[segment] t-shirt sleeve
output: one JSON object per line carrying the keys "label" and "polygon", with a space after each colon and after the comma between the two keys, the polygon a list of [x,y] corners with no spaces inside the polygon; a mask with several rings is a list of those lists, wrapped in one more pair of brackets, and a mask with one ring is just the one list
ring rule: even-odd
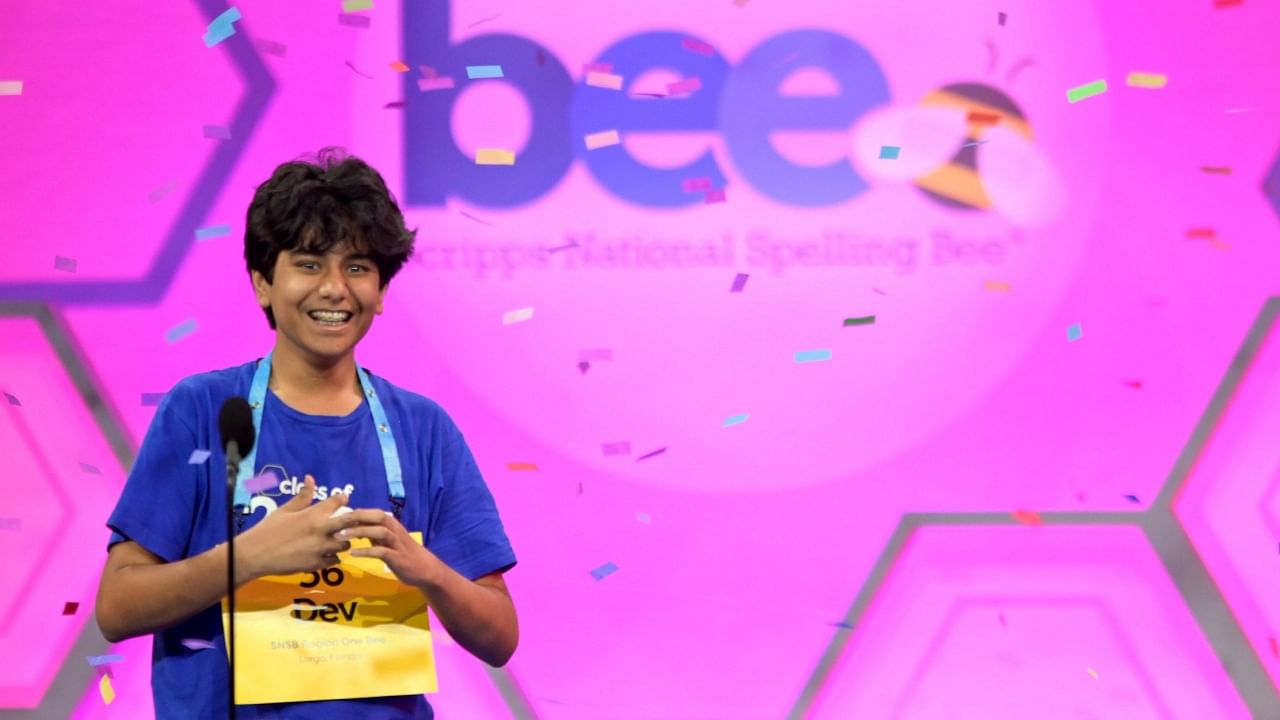
{"label": "t-shirt sleeve", "polygon": [[432,552],[454,570],[472,580],[494,572],[505,572],[516,564],[516,558],[499,516],[496,504],[463,437],[451,421],[445,420],[447,428],[444,434],[441,464],[441,483],[434,490],[427,545]]}
{"label": "t-shirt sleeve", "polygon": [[124,540],[131,540],[169,563],[185,558],[193,529],[204,465],[192,465],[188,461],[197,444],[196,434],[182,415],[193,410],[189,395],[175,387],[161,402],[144,438],[122,494],[107,522],[112,534],[108,547]]}

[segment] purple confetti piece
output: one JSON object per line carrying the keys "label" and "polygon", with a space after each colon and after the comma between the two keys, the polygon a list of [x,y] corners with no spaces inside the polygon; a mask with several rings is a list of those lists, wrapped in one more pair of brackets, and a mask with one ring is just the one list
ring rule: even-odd
{"label": "purple confetti piece", "polygon": [[202,464],[207,461],[211,454],[210,450],[201,449],[197,449],[192,451],[188,461],[189,464],[196,465]]}
{"label": "purple confetti piece", "polygon": [[609,562],[589,572],[597,581],[599,581],[612,574],[618,571],[618,566],[611,562]]}
{"label": "purple confetti piece", "polygon": [[60,256],[55,256],[54,263],[55,270],[73,273],[76,273],[77,261],[72,258]]}
{"label": "purple confetti piece", "polygon": [[1140,504],[1139,498],[1135,495],[1129,494],[1131,495],[1124,495],[1125,498],[1131,502],[1136,504]]}
{"label": "purple confetti piece", "polygon": [[578,356],[579,361],[585,361],[589,362],[594,361],[602,362],[607,361],[612,361],[613,357],[612,349],[584,349],[579,351]]}
{"label": "purple confetti piece", "polygon": [[747,282],[749,275],[745,273],[737,273],[732,284],[730,292],[733,293],[738,293],[742,292]]}
{"label": "purple confetti piece", "polygon": [[724,203],[726,200],[725,190],[721,189],[720,189],[710,191],[705,194],[705,200],[704,204],[711,204]]}
{"label": "purple confetti piece", "polygon": [[5,392],[3,394],[7,400],[11,405],[18,406],[20,407],[22,405],[18,398],[12,394]]}
{"label": "purple confetti piece", "polygon": [[687,193],[704,192],[712,191],[712,180],[708,177],[698,177],[696,178],[689,178],[682,181],[682,190]]}
{"label": "purple confetti piece", "polygon": [[231,225],[223,224],[224,225],[208,226],[196,229],[195,236],[197,241],[203,241],[219,237],[227,236],[231,234]]}
{"label": "purple confetti piece", "polygon": [[256,494],[271,488],[277,485],[279,481],[277,477],[272,473],[264,472],[245,481],[245,490],[251,494]]}
{"label": "purple confetti piece", "polygon": [[666,449],[665,447],[659,449],[637,458],[637,462],[659,455],[665,453]]}
{"label": "purple confetti piece", "polygon": [[404,108],[407,104],[403,101],[392,101],[384,104],[384,109],[397,109]]}
{"label": "purple confetti piece", "polygon": [[82,471],[89,474],[102,475],[101,471],[95,466],[83,462],[79,462],[79,465]]}
{"label": "purple confetti piece", "polygon": [[166,393],[141,393],[141,405],[145,407],[153,407],[158,406],[164,397]]}
{"label": "purple confetti piece", "polygon": [[627,455],[631,455],[631,447],[629,441],[615,442],[602,444],[602,449],[604,456]]}
{"label": "purple confetti piece", "polygon": [[832,626],[851,630],[855,628],[853,625],[845,621],[833,623],[832,622]]}
{"label": "purple confetti piece", "polygon": [[177,189],[178,185],[177,181],[171,181],[148,194],[148,200],[153,204]]}
{"label": "purple confetti piece", "polygon": [[199,328],[196,319],[188,319],[168,330],[165,335],[166,341],[170,344],[176,343],[194,332]]}
{"label": "purple confetti piece", "polygon": [[219,125],[205,125],[203,128],[203,134],[206,139],[231,139],[231,132],[229,126]]}
{"label": "purple confetti piece", "polygon": [[998,24],[1001,26],[1005,26],[1007,16],[1005,12],[998,12]]}
{"label": "purple confetti piece", "polygon": [[591,363],[583,361],[585,362],[579,362],[577,366],[581,373],[584,374],[589,370],[590,364]]}
{"label": "purple confetti piece", "polygon": [[365,29],[369,28],[371,24],[371,17],[366,15],[362,15],[342,13],[338,17],[339,24],[349,27]]}
{"label": "purple confetti piece", "polygon": [[424,92],[440,90],[451,89],[455,87],[455,82],[451,76],[443,76],[441,77],[428,77],[418,79],[417,84],[420,91]]}
{"label": "purple confetti piece", "polygon": [[272,55],[279,57],[285,57],[287,53],[287,47],[285,44],[261,38],[254,40],[255,45],[259,51],[265,54]]}
{"label": "purple confetti piece", "polygon": [[701,88],[702,84],[700,78],[696,77],[692,77],[676,82],[667,84],[667,91],[668,95],[674,95],[689,94]]}
{"label": "purple confetti piece", "polygon": [[17,531],[22,529],[22,518],[0,518],[0,531]]}
{"label": "purple confetti piece", "polygon": [[196,639],[185,639],[181,641],[184,646],[191,650],[210,649],[214,649],[215,647],[214,643],[206,640]]}

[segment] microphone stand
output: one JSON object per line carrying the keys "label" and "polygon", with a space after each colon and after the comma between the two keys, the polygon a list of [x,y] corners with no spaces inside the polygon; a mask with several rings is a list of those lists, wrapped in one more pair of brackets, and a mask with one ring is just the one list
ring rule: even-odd
{"label": "microphone stand", "polygon": [[237,476],[241,459],[237,440],[230,440],[227,444],[227,480],[226,489],[227,511],[226,519],[227,537],[228,623],[228,632],[225,638],[229,660],[228,688],[229,692],[229,705],[228,716],[230,720],[236,720],[235,684],[235,600],[234,551],[235,530],[234,525],[234,496]]}

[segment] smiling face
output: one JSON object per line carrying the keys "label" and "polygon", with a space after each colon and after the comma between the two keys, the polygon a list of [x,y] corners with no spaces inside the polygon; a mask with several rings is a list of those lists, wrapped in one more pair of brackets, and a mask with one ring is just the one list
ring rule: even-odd
{"label": "smiling face", "polygon": [[386,288],[380,285],[378,266],[349,243],[341,243],[322,254],[300,249],[280,251],[276,261],[271,282],[257,270],[251,275],[259,305],[265,310],[270,309],[275,318],[278,340],[291,343],[300,355],[318,366],[330,365],[350,355],[371,326],[374,316],[381,313]]}

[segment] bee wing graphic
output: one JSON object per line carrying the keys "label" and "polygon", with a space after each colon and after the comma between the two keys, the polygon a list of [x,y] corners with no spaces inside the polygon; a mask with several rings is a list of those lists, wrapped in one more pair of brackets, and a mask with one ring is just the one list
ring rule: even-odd
{"label": "bee wing graphic", "polygon": [[[958,108],[936,107],[899,107],[876,111],[868,115],[851,129],[854,166],[866,177],[892,181],[910,181],[947,164],[965,142],[966,134],[966,115]],[[883,147],[895,147],[899,150],[896,158],[881,158]]]}
{"label": "bee wing graphic", "polygon": [[1045,155],[1025,137],[1012,129],[999,126],[988,129],[983,136],[984,141],[977,154],[977,167],[984,188],[996,211],[1017,225],[1028,226],[1043,225],[1059,217],[1065,207],[1067,189]]}

